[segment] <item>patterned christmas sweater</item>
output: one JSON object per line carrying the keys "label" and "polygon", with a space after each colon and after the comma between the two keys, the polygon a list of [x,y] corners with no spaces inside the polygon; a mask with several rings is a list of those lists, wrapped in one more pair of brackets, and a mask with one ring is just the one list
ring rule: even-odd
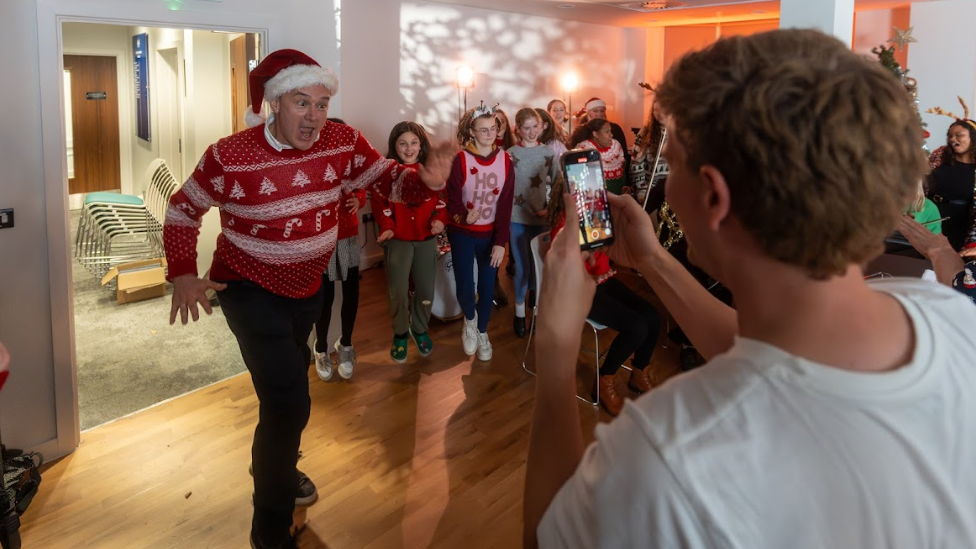
{"label": "patterned christmas sweater", "polygon": [[604,174],[605,186],[607,190],[616,194],[622,194],[626,181],[624,169],[625,161],[623,150],[620,145],[616,140],[612,140],[610,147],[604,148],[600,146],[592,140],[585,140],[579,144],[579,148],[584,149],[593,149],[598,151],[601,157],[601,162]]}
{"label": "patterned christmas sweater", "polygon": [[203,215],[212,207],[219,208],[221,227],[210,275],[214,281],[249,280],[278,295],[294,298],[310,297],[317,291],[338,239],[341,199],[360,190],[368,190],[396,202],[415,202],[427,197],[430,192],[416,172],[381,156],[356,129],[328,121],[315,144],[307,151],[292,149],[277,151],[265,139],[263,126],[257,126],[222,139],[207,149],[193,173],[170,201],[163,232],[170,279],[187,274],[196,275],[196,247]]}
{"label": "patterned christmas sweater", "polygon": [[369,196],[374,217],[380,228],[380,233],[387,231],[393,231],[394,239],[402,241],[424,241],[436,237],[431,233],[433,221],[440,221],[445,227],[448,223],[446,204],[446,192],[430,190],[428,199],[417,204],[393,203],[373,193]]}

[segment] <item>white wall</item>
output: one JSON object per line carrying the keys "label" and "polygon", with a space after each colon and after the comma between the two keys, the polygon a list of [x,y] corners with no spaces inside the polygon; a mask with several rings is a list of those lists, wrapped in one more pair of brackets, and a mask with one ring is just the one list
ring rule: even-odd
{"label": "white wall", "polygon": [[945,0],[938,2],[918,3],[913,5],[911,11],[911,23],[914,28],[913,35],[919,42],[911,44],[908,56],[908,70],[918,83],[918,95],[923,119],[931,136],[927,141],[930,151],[945,144],[945,135],[952,120],[947,117],[929,114],[923,111],[937,106],[963,117],[963,111],[955,96],[961,96],[971,108],[970,117],[976,117],[976,35],[971,26],[976,19],[976,3],[971,0]]}
{"label": "white wall", "polygon": [[[500,103],[514,125],[515,112],[524,106],[545,108],[552,98],[568,99],[558,84],[565,71],[574,70],[579,74],[580,88],[572,97],[573,109],[579,108],[588,97],[597,96],[608,102],[608,117],[622,126],[632,144],[634,136],[628,128],[642,126],[647,111],[646,92],[636,84],[646,78],[647,34],[659,30],[625,29],[437,3],[395,0],[359,0],[343,4],[340,93],[342,108],[333,105],[329,113],[360,129],[377,150],[386,155],[389,130],[400,120],[414,120],[425,126],[435,141],[455,138],[459,101],[455,84],[456,68],[464,63],[476,71],[475,87],[467,92],[469,109],[483,100],[488,104]],[[367,267],[383,257],[372,229],[360,224],[360,238],[364,243],[362,267]],[[330,328],[330,342],[338,329],[335,318]]]}
{"label": "white wall", "polygon": [[0,337],[10,349],[13,359],[10,379],[0,398],[0,422],[4,443],[12,446],[41,449],[49,459],[69,452],[79,443],[74,359],[68,230],[66,219],[67,191],[64,169],[64,139],[62,121],[60,22],[67,20],[105,21],[130,26],[189,27],[264,31],[268,49],[287,47],[301,49],[325,65],[338,66],[334,26],[335,9],[332,1],[309,3],[302,0],[225,0],[220,3],[186,0],[180,10],[169,10],[172,3],[123,0],[21,0],[0,3],[0,30],[8,46],[0,54],[6,74],[0,97],[10,107],[5,115],[0,150],[0,207],[15,207],[17,227],[0,231]]}
{"label": "white wall", "polygon": [[608,102],[608,116],[625,128],[641,125],[644,115],[642,90],[635,84],[644,77],[644,30],[624,29],[429,2],[390,0],[357,1],[344,3],[341,95],[343,99],[342,118],[359,129],[383,153],[391,126],[404,119],[417,121],[438,138],[452,138],[456,129],[458,107],[455,72],[460,64],[470,65],[476,73],[475,88],[468,92],[469,109],[483,99],[489,104],[500,103],[511,119],[521,106],[545,107],[549,100],[564,96],[557,83],[566,70],[576,70],[580,77],[580,90],[572,96],[575,109],[591,96],[599,96]]}

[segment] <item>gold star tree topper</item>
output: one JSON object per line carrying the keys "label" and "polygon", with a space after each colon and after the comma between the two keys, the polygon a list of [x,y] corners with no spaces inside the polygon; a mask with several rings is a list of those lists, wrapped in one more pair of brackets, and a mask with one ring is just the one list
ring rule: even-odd
{"label": "gold star tree topper", "polygon": [[916,43],[917,41],[913,36],[912,38],[913,26],[903,30],[897,27],[893,27],[895,34],[895,36],[888,40],[888,43],[896,44],[901,52],[908,43]]}

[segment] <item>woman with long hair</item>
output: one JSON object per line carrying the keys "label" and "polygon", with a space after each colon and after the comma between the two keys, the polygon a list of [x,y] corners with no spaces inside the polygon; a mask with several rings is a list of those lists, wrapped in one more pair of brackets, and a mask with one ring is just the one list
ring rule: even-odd
{"label": "woman with long hair", "polygon": [[547,112],[555,122],[553,129],[556,135],[556,139],[564,143],[568,140],[569,135],[565,125],[568,119],[568,110],[564,102],[559,99],[553,99],[548,104],[546,110]]}
{"label": "woman with long hair", "polygon": [[976,188],[976,122],[966,118],[957,120],[948,128],[946,145],[935,152],[930,158],[933,169],[927,180],[927,195],[937,206],[942,217],[948,217],[942,224],[942,230],[955,250],[976,246],[976,237],[973,233],[974,218],[972,213]]}

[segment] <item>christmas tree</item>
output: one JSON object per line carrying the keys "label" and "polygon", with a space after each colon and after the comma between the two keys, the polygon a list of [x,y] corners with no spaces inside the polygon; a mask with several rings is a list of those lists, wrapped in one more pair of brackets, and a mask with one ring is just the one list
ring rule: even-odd
{"label": "christmas tree", "polygon": [[870,50],[878,57],[881,64],[897,78],[905,88],[910,97],[924,135],[928,138],[928,132],[925,130],[926,124],[922,119],[919,109],[919,104],[917,86],[917,81],[912,77],[907,76],[908,70],[903,69],[895,58],[894,54],[895,50],[895,46],[887,47],[881,45]]}

